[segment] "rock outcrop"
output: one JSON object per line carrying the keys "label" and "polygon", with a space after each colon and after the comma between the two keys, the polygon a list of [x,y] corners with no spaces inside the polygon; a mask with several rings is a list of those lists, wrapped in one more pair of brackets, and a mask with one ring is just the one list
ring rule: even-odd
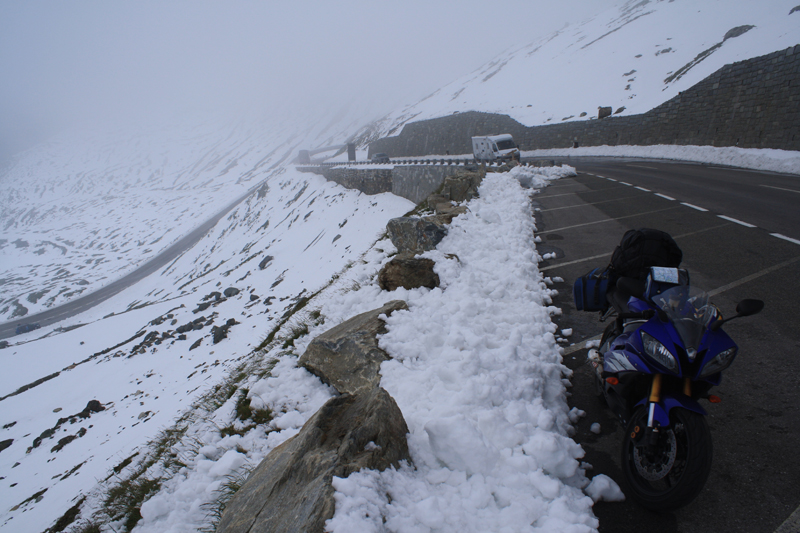
{"label": "rock outcrop", "polygon": [[378,317],[383,314],[389,315],[394,311],[407,308],[407,304],[401,300],[394,300],[377,309],[356,316],[329,330],[314,339],[300,358],[298,364],[317,376],[325,383],[333,387],[340,393],[354,394],[378,386],[380,382],[379,368],[381,363],[390,358],[378,345],[377,336],[385,331],[385,323]]}
{"label": "rock outcrop", "polygon": [[303,427],[300,433],[273,450],[261,463],[227,505],[217,529],[218,533],[266,533],[323,532],[326,520],[332,517],[335,510],[333,477],[345,477],[364,468],[381,470],[409,459],[406,437],[408,428],[396,403],[384,389],[375,387],[356,395],[345,394],[329,400]]}
{"label": "rock outcrop", "polygon": [[398,217],[390,220],[386,226],[391,240],[400,253],[405,252],[416,254],[434,249],[446,234],[446,225],[449,221],[436,217]]}
{"label": "rock outcrop", "polygon": [[446,178],[443,182],[441,193],[453,201],[458,203],[470,200],[478,196],[478,188],[483,178],[485,173],[480,171],[475,172],[469,171],[462,171],[454,175]]}
{"label": "rock outcrop", "polygon": [[379,285],[382,290],[393,291],[400,287],[407,289],[423,287],[432,289],[439,286],[440,281],[438,276],[433,269],[435,262],[427,258],[419,258],[407,252],[396,256],[383,267],[379,273],[378,278]]}

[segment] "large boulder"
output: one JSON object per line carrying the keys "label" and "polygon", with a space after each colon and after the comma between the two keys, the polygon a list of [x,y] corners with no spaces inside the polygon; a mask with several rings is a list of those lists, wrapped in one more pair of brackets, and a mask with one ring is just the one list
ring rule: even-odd
{"label": "large boulder", "polygon": [[300,433],[273,450],[259,465],[227,505],[216,531],[220,533],[269,533],[323,532],[326,520],[332,518],[335,508],[332,477],[345,477],[362,469],[383,470],[409,458],[406,436],[408,429],[400,410],[389,394],[382,388],[376,387],[357,395],[345,394],[330,400],[304,425]]}
{"label": "large boulder", "polygon": [[377,335],[385,332],[385,323],[378,317],[383,314],[387,316],[397,309],[407,309],[407,304],[400,299],[389,302],[382,307],[356,316],[314,338],[297,363],[319,377],[323,382],[332,386],[340,393],[348,393],[353,394],[379,385],[380,381],[379,369],[381,363],[389,358],[388,354],[378,347]]}
{"label": "large boulder", "polygon": [[387,228],[390,239],[400,253],[406,252],[416,254],[435,249],[437,244],[443,239],[447,232],[446,226],[452,218],[448,219],[434,216],[428,217],[401,217],[392,219],[387,223]]}
{"label": "large boulder", "polygon": [[379,273],[378,278],[379,285],[382,290],[393,291],[400,287],[407,289],[426,287],[431,289],[439,286],[440,280],[438,276],[433,270],[435,263],[432,259],[418,258],[411,254],[405,253],[396,256],[383,267]]}
{"label": "large boulder", "polygon": [[463,171],[444,179],[441,193],[447,197],[452,201],[459,202],[467,201],[478,196],[477,190],[484,176],[482,172]]}

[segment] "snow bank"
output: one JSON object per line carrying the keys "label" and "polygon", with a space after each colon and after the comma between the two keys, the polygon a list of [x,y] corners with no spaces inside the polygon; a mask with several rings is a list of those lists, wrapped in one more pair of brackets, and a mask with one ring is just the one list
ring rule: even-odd
{"label": "snow bank", "polygon": [[328,523],[328,531],[591,531],[599,525],[591,510],[592,500],[580,490],[589,483],[579,463],[584,451],[569,437],[571,427],[563,377],[569,374],[555,341],[550,294],[539,272],[530,199],[515,177],[542,186],[546,181],[532,169],[517,167],[507,174],[488,174],[480,189],[481,198],[471,201],[468,213],[455,219],[437,250],[423,254],[435,261],[441,288],[405,292],[410,310],[393,313],[387,320],[387,332],[379,343],[393,357],[381,366],[382,384],[397,401],[410,428],[408,439],[413,464],[382,472],[364,471],[334,481],[337,514]]}
{"label": "snow bank", "polygon": [[549,149],[526,151],[522,152],[523,157],[548,157],[552,156],[563,157],[599,156],[614,157],[632,157],[654,159],[664,159],[688,161],[794,174],[800,174],[800,155],[797,151],[769,149],[749,149],[734,147],[691,146],[663,145],[643,146],[608,146],[582,147],[574,149]]}

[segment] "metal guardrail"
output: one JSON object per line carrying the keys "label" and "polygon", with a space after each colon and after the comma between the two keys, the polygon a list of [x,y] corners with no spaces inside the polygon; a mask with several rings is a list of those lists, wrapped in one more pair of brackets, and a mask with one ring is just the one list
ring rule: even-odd
{"label": "metal guardrail", "polygon": [[[406,166],[430,166],[434,165],[447,166],[478,166],[479,164],[473,159],[467,159],[463,158],[457,159],[447,158],[427,159],[423,160],[415,159],[406,159],[398,158],[396,159],[390,159],[390,163],[379,163],[367,160],[361,161],[355,161],[325,162],[305,164],[298,164],[297,167],[343,167],[372,165],[379,166],[395,166],[399,165]],[[498,167],[506,163],[506,161],[501,162],[486,162],[487,167]],[[529,163],[521,163],[526,166]]]}

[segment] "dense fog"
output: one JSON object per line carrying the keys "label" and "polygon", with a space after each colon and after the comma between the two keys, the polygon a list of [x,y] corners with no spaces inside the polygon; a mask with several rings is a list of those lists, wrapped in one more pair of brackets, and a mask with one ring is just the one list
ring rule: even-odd
{"label": "dense fog", "polygon": [[505,50],[529,43],[567,24],[576,24],[614,2],[516,0],[499,3],[468,1],[455,3],[440,1],[368,2],[356,0],[341,2],[147,2],[124,3],[81,0],[68,2],[46,1],[0,3],[0,162],[14,153],[74,125],[99,122],[123,127],[131,118],[169,120],[220,115],[327,110],[356,111],[365,117],[378,116],[421,98],[488,61]]}

